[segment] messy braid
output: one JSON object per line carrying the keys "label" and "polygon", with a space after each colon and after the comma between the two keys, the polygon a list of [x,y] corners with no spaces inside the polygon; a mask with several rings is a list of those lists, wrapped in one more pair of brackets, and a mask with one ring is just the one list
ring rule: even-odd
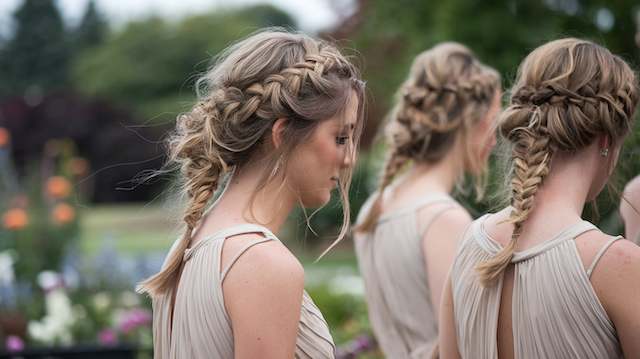
{"label": "messy braid", "polygon": [[503,112],[499,121],[500,133],[512,145],[511,194],[512,209],[509,220],[515,227],[510,241],[498,254],[477,266],[480,279],[483,285],[490,285],[502,274],[510,262],[523,226],[534,206],[536,194],[548,174],[553,154],[562,151],[576,151],[588,146],[599,136],[606,135],[614,141],[620,141],[630,130],[638,98],[638,91],[635,75],[626,63],[605,48],[591,42],[577,39],[563,39],[550,42],[534,50],[524,61],[519,69],[517,81],[512,90],[510,106]]}
{"label": "messy braid", "polygon": [[418,55],[414,61],[409,77],[400,89],[398,102],[391,114],[385,130],[388,140],[389,152],[380,183],[371,208],[356,227],[356,231],[369,232],[374,228],[382,209],[382,195],[385,189],[409,161],[432,163],[440,161],[449,151],[459,136],[466,145],[463,161],[466,169],[479,176],[484,171],[484,167],[473,152],[467,138],[470,134],[472,127],[482,119],[488,111],[500,87],[500,77],[496,71],[480,63],[469,49],[457,43],[443,43]]}
{"label": "messy braid", "polygon": [[[308,136],[319,122],[332,117],[345,108],[354,90],[359,100],[359,116],[362,117],[363,86],[356,69],[334,46],[307,36],[278,30],[258,32],[227,49],[209,72],[198,81],[200,100],[191,111],[178,117],[175,131],[168,141],[169,163],[179,167],[188,203],[183,219],[187,229],[167,259],[161,271],[141,283],[137,290],[156,296],[175,288],[183,263],[183,254],[190,245],[193,232],[203,216],[204,211],[226,174],[250,161],[263,146],[264,138],[278,118],[288,118],[284,136],[287,140],[280,149],[267,158],[269,164],[261,181],[262,187],[274,177],[284,172],[287,158],[295,147]],[[347,192],[351,173],[345,173],[346,180],[340,180],[341,191]],[[356,131],[353,147],[357,146],[358,127]],[[349,217],[347,212],[344,226],[348,226]]]}

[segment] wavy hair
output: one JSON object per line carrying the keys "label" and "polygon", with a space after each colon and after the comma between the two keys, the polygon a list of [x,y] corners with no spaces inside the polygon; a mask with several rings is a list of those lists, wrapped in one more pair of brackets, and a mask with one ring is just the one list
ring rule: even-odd
{"label": "wavy hair", "polygon": [[622,59],[601,46],[589,41],[572,38],[567,38],[550,42],[537,48],[525,58],[519,69],[516,81],[511,91],[510,104],[501,115],[499,122],[499,132],[512,147],[511,154],[510,185],[512,210],[508,221],[515,226],[510,242],[495,256],[477,266],[479,277],[483,285],[490,285],[501,275],[510,262],[523,226],[534,206],[536,194],[550,170],[550,164],[554,153],[562,151],[571,152],[585,148],[600,136],[604,135],[617,142],[622,140],[630,131],[638,101],[638,89],[636,75]]}
{"label": "wavy hair", "polygon": [[[361,130],[364,102],[364,85],[355,66],[330,43],[299,33],[292,33],[277,29],[269,29],[252,35],[225,50],[214,65],[197,83],[199,99],[191,111],[178,117],[175,130],[168,140],[168,165],[179,168],[183,191],[189,200],[183,219],[187,229],[167,259],[161,271],[139,284],[138,291],[148,293],[152,296],[160,295],[174,288],[183,264],[183,253],[190,245],[193,231],[202,218],[204,211],[226,174],[254,160],[264,161],[266,170],[254,195],[270,181],[278,177],[283,180],[288,158],[298,145],[306,140],[320,122],[342,113],[354,91],[358,98],[358,120],[353,140],[348,148],[354,155]],[[344,236],[349,226],[349,205],[347,195],[351,177],[351,170],[342,172],[339,187],[343,204],[343,227],[336,241],[329,249]],[[268,138],[274,122],[281,118],[287,119],[283,133],[284,143],[276,150],[268,146]]]}
{"label": "wavy hair", "polygon": [[467,47],[457,43],[447,42],[438,45],[418,55],[414,61],[408,78],[400,88],[397,103],[391,113],[385,129],[388,146],[388,151],[376,197],[364,219],[357,225],[356,230],[367,233],[373,229],[382,211],[383,191],[389,185],[404,166],[411,161],[429,163],[436,163],[445,157],[457,140],[463,143],[465,151],[462,158],[465,168],[475,175],[481,181],[486,164],[479,162],[469,140],[474,126],[486,115],[497,92],[500,88],[500,76],[495,70],[481,63]]}

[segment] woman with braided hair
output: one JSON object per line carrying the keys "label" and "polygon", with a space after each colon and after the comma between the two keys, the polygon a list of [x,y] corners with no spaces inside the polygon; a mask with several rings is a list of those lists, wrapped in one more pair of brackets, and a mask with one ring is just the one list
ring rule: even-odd
{"label": "woman with braided hair", "polygon": [[625,229],[625,237],[639,245],[640,243],[640,176],[636,176],[626,184],[623,194],[623,198],[620,202],[620,213]]}
{"label": "woman with braided hair", "polygon": [[[423,358],[433,350],[437,337],[437,316],[441,290],[463,229],[471,221],[469,213],[449,195],[466,172],[481,178],[490,152],[495,142],[494,121],[500,109],[500,77],[496,71],[480,63],[469,49],[457,43],[442,43],[420,54],[415,60],[408,78],[400,89],[398,102],[385,129],[390,147],[379,190],[372,195],[360,212],[356,228],[355,245],[361,273],[364,277],[370,321],[378,342],[388,358]],[[405,176],[400,177],[397,173],[410,164]]]}
{"label": "woman with braided hair", "polygon": [[616,164],[623,140],[630,130],[638,100],[638,86],[635,74],[625,62],[605,48],[589,41],[569,38],[547,43],[531,52],[520,66],[516,82],[512,89],[510,104],[499,119],[499,132],[512,147],[510,179],[511,205],[498,213],[485,215],[472,223],[463,238],[444,290],[440,321],[440,354],[442,358],[622,358],[636,358],[640,352],[640,256],[640,248],[628,240],[607,235],[581,217],[585,203],[594,200],[604,187]]}
{"label": "woman with braided hair", "polygon": [[[300,263],[275,236],[296,204],[306,207],[320,207],[329,201],[331,191],[337,187],[342,195],[345,219],[338,240],[342,238],[349,225],[349,209],[346,197],[362,122],[364,86],[355,67],[332,45],[305,35],[277,30],[267,30],[255,34],[228,48],[198,84],[207,90],[199,93],[200,99],[191,111],[179,117],[175,131],[169,141],[169,164],[178,165],[188,203],[183,217],[186,227],[184,234],[172,247],[160,272],[141,283],[138,290],[149,294],[153,301],[154,358],[333,358],[335,349],[329,330],[320,312],[303,288],[304,273]],[[215,202],[205,211],[215,192],[221,192]]]}

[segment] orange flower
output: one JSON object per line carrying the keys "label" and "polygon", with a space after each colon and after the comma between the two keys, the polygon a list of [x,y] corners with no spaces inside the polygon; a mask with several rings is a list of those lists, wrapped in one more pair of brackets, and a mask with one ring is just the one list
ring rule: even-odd
{"label": "orange flower", "polygon": [[20,208],[14,208],[9,210],[4,214],[3,219],[3,223],[5,228],[11,230],[18,230],[24,227],[28,224],[28,218],[27,214],[25,210]]}
{"label": "orange flower", "polygon": [[8,145],[10,140],[10,134],[8,130],[6,128],[0,127],[0,148],[4,147]]}
{"label": "orange flower", "polygon": [[52,213],[52,218],[55,223],[61,225],[66,224],[72,221],[75,217],[75,209],[68,204],[64,203],[60,203],[55,206]]}
{"label": "orange flower", "polygon": [[68,166],[71,173],[76,176],[81,176],[87,173],[89,168],[89,163],[86,159],[78,157],[71,159]]}
{"label": "orange flower", "polygon": [[46,188],[47,194],[53,198],[65,198],[70,194],[71,190],[71,185],[67,179],[61,176],[55,176],[48,179],[46,184]]}

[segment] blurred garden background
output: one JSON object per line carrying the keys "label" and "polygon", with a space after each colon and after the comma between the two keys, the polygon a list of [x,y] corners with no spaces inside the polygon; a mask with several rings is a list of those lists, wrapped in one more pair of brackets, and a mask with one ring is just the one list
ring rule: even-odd
{"label": "blurred garden background", "polygon": [[[14,352],[37,356],[47,352],[64,357],[152,357],[149,300],[132,292],[136,282],[157,271],[170,244],[179,234],[177,205],[171,193],[171,174],[142,183],[141,179],[164,163],[163,140],[180,112],[188,110],[195,98],[194,81],[211,63],[211,58],[230,43],[265,26],[281,26],[337,41],[347,54],[354,55],[367,83],[369,100],[364,137],[351,194],[353,217],[375,185],[384,147],[379,141],[378,130],[415,55],[441,41],[451,40],[465,43],[485,62],[502,71],[505,89],[513,80],[519,62],[531,50],[546,41],[565,36],[585,37],[603,44],[637,67],[640,57],[640,2],[629,0],[405,0],[173,1],[43,0],[4,0],[0,1],[0,297],[0,357],[10,357]],[[328,321],[341,357],[380,358],[370,334],[360,278],[349,238],[318,263],[313,262],[335,237],[341,221],[341,208],[334,201],[312,217],[309,230],[302,212],[295,215],[280,236],[305,265],[307,288]],[[611,233],[623,232],[617,209],[620,197],[603,195],[598,202],[598,214],[591,207],[586,215]],[[635,130],[621,156],[617,180],[618,188],[640,171],[640,134]],[[476,216],[497,206],[495,195],[478,202],[470,192],[457,195]],[[490,194],[500,182],[499,158],[492,158]]]}

